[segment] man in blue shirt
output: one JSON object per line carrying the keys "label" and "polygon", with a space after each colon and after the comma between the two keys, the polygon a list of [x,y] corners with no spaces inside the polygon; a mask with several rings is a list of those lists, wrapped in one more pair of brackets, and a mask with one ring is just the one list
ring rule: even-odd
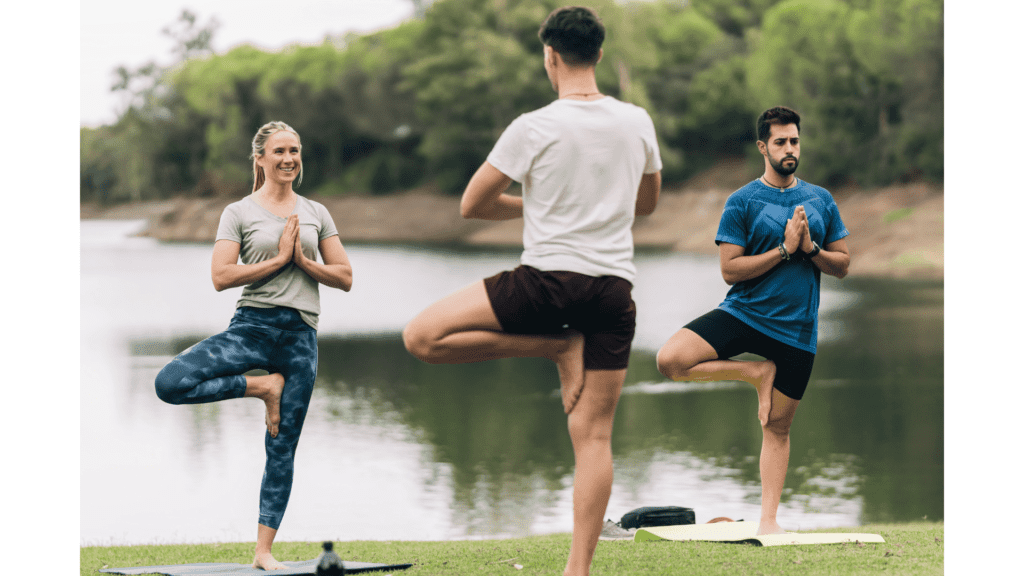
{"label": "man in blue shirt", "polygon": [[[791,109],[777,106],[762,113],[757,122],[758,149],[764,157],[765,174],[733,193],[726,202],[716,239],[723,278],[732,287],[718,308],[686,325],[663,346],[657,356],[659,372],[676,381],[706,381],[739,380],[753,384],[758,394],[758,417],[764,431],[761,456],[762,498],[759,534],[784,533],[776,518],[789,460],[789,428],[809,380],[816,350],[821,272],[840,278],[847,274],[850,258],[845,238],[848,234],[829,191],[794,177],[800,158],[799,115]],[[764,357],[765,361],[735,361],[729,359],[746,351]]]}

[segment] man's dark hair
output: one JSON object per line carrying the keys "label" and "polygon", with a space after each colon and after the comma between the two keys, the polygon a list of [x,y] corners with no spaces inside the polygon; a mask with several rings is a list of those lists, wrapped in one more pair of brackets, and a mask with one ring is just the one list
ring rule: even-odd
{"label": "man's dark hair", "polygon": [[600,19],[592,9],[584,7],[564,7],[554,10],[541,25],[538,35],[543,44],[555,50],[567,65],[575,67],[596,65],[605,35],[605,29]]}
{"label": "man's dark hair", "polygon": [[765,111],[758,117],[756,125],[758,140],[766,143],[770,134],[772,125],[782,125],[795,124],[799,133],[800,123],[800,117],[798,113],[789,108],[780,106],[771,108]]}

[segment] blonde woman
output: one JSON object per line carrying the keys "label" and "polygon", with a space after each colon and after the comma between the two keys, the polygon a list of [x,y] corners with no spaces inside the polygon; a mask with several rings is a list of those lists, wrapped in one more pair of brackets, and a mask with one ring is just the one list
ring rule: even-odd
{"label": "blonde woman", "polygon": [[[323,205],[302,197],[292,190],[302,179],[301,143],[296,131],[283,122],[271,122],[261,127],[251,143],[255,184],[251,195],[224,208],[212,256],[212,279],[216,291],[244,286],[228,329],[185,350],[162,369],[156,379],[156,395],[170,404],[196,404],[243,397],[257,397],[265,403],[267,431],[265,438],[267,460],[261,488],[257,540],[253,567],[268,570],[287,568],[273,557],[271,548],[290,496],[295,452],[317,372],[317,331],[320,284],[348,291],[352,284],[352,269],[332,219]],[[267,370],[267,376],[245,376],[252,369]],[[316,261],[318,252],[324,263]]]}

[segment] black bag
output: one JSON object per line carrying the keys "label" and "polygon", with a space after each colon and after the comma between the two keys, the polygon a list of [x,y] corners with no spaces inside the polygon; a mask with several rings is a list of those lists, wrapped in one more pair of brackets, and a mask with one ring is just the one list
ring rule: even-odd
{"label": "black bag", "polygon": [[623,529],[628,529],[652,526],[663,526],[695,524],[695,515],[693,509],[675,506],[663,506],[661,507],[641,507],[626,513],[622,518],[619,524]]}

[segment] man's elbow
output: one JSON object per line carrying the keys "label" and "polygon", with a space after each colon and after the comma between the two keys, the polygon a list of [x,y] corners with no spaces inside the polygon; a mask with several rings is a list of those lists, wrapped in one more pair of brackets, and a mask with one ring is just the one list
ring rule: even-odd
{"label": "man's elbow", "polygon": [[479,207],[471,203],[467,202],[464,199],[460,204],[460,213],[461,217],[465,219],[469,219],[480,218],[480,212]]}

